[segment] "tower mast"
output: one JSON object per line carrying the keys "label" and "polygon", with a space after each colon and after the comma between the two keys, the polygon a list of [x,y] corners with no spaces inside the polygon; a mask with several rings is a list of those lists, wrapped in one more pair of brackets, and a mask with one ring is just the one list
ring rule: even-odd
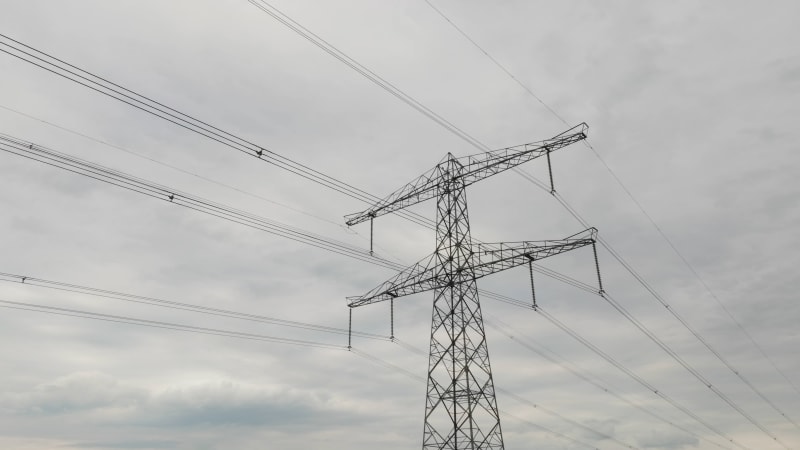
{"label": "tower mast", "polygon": [[436,246],[433,254],[406,269],[362,296],[348,298],[348,305],[352,308],[429,290],[434,290],[422,449],[427,450],[502,450],[504,446],[476,280],[484,276],[594,243],[596,230],[590,229],[561,240],[516,242],[489,244],[472,242],[466,196],[466,186],[536,158],[549,153],[586,138],[587,125],[581,124],[545,141],[459,158],[450,155],[425,174],[366,210],[346,217],[347,225],[358,224],[436,197]]}

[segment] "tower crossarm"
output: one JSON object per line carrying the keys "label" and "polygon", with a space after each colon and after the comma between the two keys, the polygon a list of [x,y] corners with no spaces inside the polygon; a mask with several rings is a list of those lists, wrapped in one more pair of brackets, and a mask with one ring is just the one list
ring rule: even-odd
{"label": "tower crossarm", "polygon": [[403,270],[393,277],[361,296],[347,297],[348,306],[353,307],[362,306],[387,300],[394,298],[432,290],[438,287],[439,283],[436,271],[436,262],[435,255],[432,255],[419,262]]}
{"label": "tower crossarm", "polygon": [[[452,155],[422,175],[364,211],[345,216],[346,225],[354,225],[388,213],[394,212],[438,196],[443,181],[462,180],[465,186],[504,171],[587,138],[588,125],[582,123],[550,139],[453,159]],[[450,159],[455,160],[461,168],[455,173],[448,171]]]}
{"label": "tower crossarm", "polygon": [[364,222],[372,218],[397,211],[432,198],[436,197],[438,193],[438,186],[440,182],[440,164],[375,204],[367,210],[345,216],[346,225],[353,225]]}
{"label": "tower crossarm", "polygon": [[[475,246],[473,252],[474,279],[476,279],[534,261],[539,260],[585,246],[594,243],[597,231],[594,227],[560,240],[529,241],[502,243],[482,243]],[[403,270],[393,277],[361,296],[347,297],[349,307],[356,307],[381,302],[395,298],[428,291],[444,287],[449,278],[441,276],[441,272],[437,266],[435,255],[432,255]]]}
{"label": "tower crossarm", "polygon": [[560,240],[530,241],[499,243],[481,243],[475,246],[474,255],[474,270],[476,279],[495,273],[572,250],[593,244],[596,238],[597,230],[593,227],[571,236]]}
{"label": "tower crossarm", "polygon": [[483,179],[515,167],[524,163],[583,140],[587,137],[588,124],[582,123],[550,139],[458,158],[457,160],[464,168],[460,175],[463,180],[465,187]]}

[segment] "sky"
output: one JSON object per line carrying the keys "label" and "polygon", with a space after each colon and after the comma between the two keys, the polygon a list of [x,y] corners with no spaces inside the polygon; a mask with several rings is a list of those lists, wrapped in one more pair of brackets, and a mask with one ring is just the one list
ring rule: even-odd
{"label": "sky", "polygon": [[[556,197],[510,170],[467,188],[472,236],[484,242],[560,239],[585,229],[563,204],[573,208],[652,290],[648,290],[603,246],[597,246],[605,298],[536,273],[536,298],[546,315],[484,295],[481,302],[506,449],[800,449],[800,275],[799,107],[800,73],[796,2],[416,1],[270,1],[274,7],[481,143],[470,144],[395,97],[245,0],[1,1],[0,33],[381,198],[436,165],[448,152],[460,156],[547,139],[583,121],[589,125],[587,145],[575,144],[552,154]],[[432,292],[395,300],[392,343],[389,307],[385,302],[352,309],[352,330],[384,336],[383,340],[354,335],[348,352],[348,297],[365,293],[397,272],[334,253],[83,177],[3,151],[0,159],[0,411],[0,447],[19,449],[405,449],[421,447]],[[343,217],[369,206],[360,202],[0,52],[0,133],[30,142],[358,248],[362,255],[369,252],[370,224],[345,227]],[[375,219],[373,236],[375,256],[408,265],[434,251],[434,231],[395,216]],[[333,328],[336,333],[201,313],[59,290],[21,282],[21,276]],[[541,266],[596,287],[593,251],[584,248],[541,261]],[[478,280],[478,287],[526,304],[531,298],[529,273],[521,267]],[[547,180],[546,162],[539,158],[520,167],[540,180]],[[430,200],[411,210],[433,220],[436,207]],[[553,323],[561,323],[609,358],[603,358]],[[305,342],[299,346],[262,336]],[[634,322],[665,346],[660,348]]]}

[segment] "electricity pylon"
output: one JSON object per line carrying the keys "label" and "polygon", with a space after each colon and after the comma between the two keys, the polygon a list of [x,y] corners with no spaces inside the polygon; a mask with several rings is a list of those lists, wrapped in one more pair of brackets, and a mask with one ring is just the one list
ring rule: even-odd
{"label": "electricity pylon", "polygon": [[434,294],[423,440],[423,449],[458,449],[483,450],[504,448],[500,422],[476,282],[479,278],[594,243],[596,229],[590,229],[561,240],[472,244],[466,198],[466,186],[546,154],[549,165],[551,152],[585,139],[588,126],[581,124],[547,140],[460,158],[449,155],[431,170],[366,210],[345,217],[348,226],[364,222],[433,198],[437,198],[436,232],[436,248],[433,254],[406,269],[362,296],[348,297],[348,306],[352,308],[431,290]]}

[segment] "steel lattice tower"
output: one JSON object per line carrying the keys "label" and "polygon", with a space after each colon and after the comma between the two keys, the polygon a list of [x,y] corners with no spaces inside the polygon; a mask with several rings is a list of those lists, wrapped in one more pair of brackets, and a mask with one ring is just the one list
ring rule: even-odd
{"label": "steel lattice tower", "polygon": [[590,229],[565,239],[550,241],[530,241],[490,244],[472,243],[466,197],[466,187],[473,183],[543,155],[549,160],[550,152],[586,138],[586,125],[582,124],[548,140],[456,159],[451,153],[430,171],[365,211],[345,217],[348,225],[360,223],[435,197],[437,201],[436,230],[436,248],[433,254],[362,296],[347,298],[351,308],[430,290],[434,292],[423,440],[422,449],[439,449],[502,450],[504,446],[476,280],[484,276],[587,245],[593,244],[596,230]]}

